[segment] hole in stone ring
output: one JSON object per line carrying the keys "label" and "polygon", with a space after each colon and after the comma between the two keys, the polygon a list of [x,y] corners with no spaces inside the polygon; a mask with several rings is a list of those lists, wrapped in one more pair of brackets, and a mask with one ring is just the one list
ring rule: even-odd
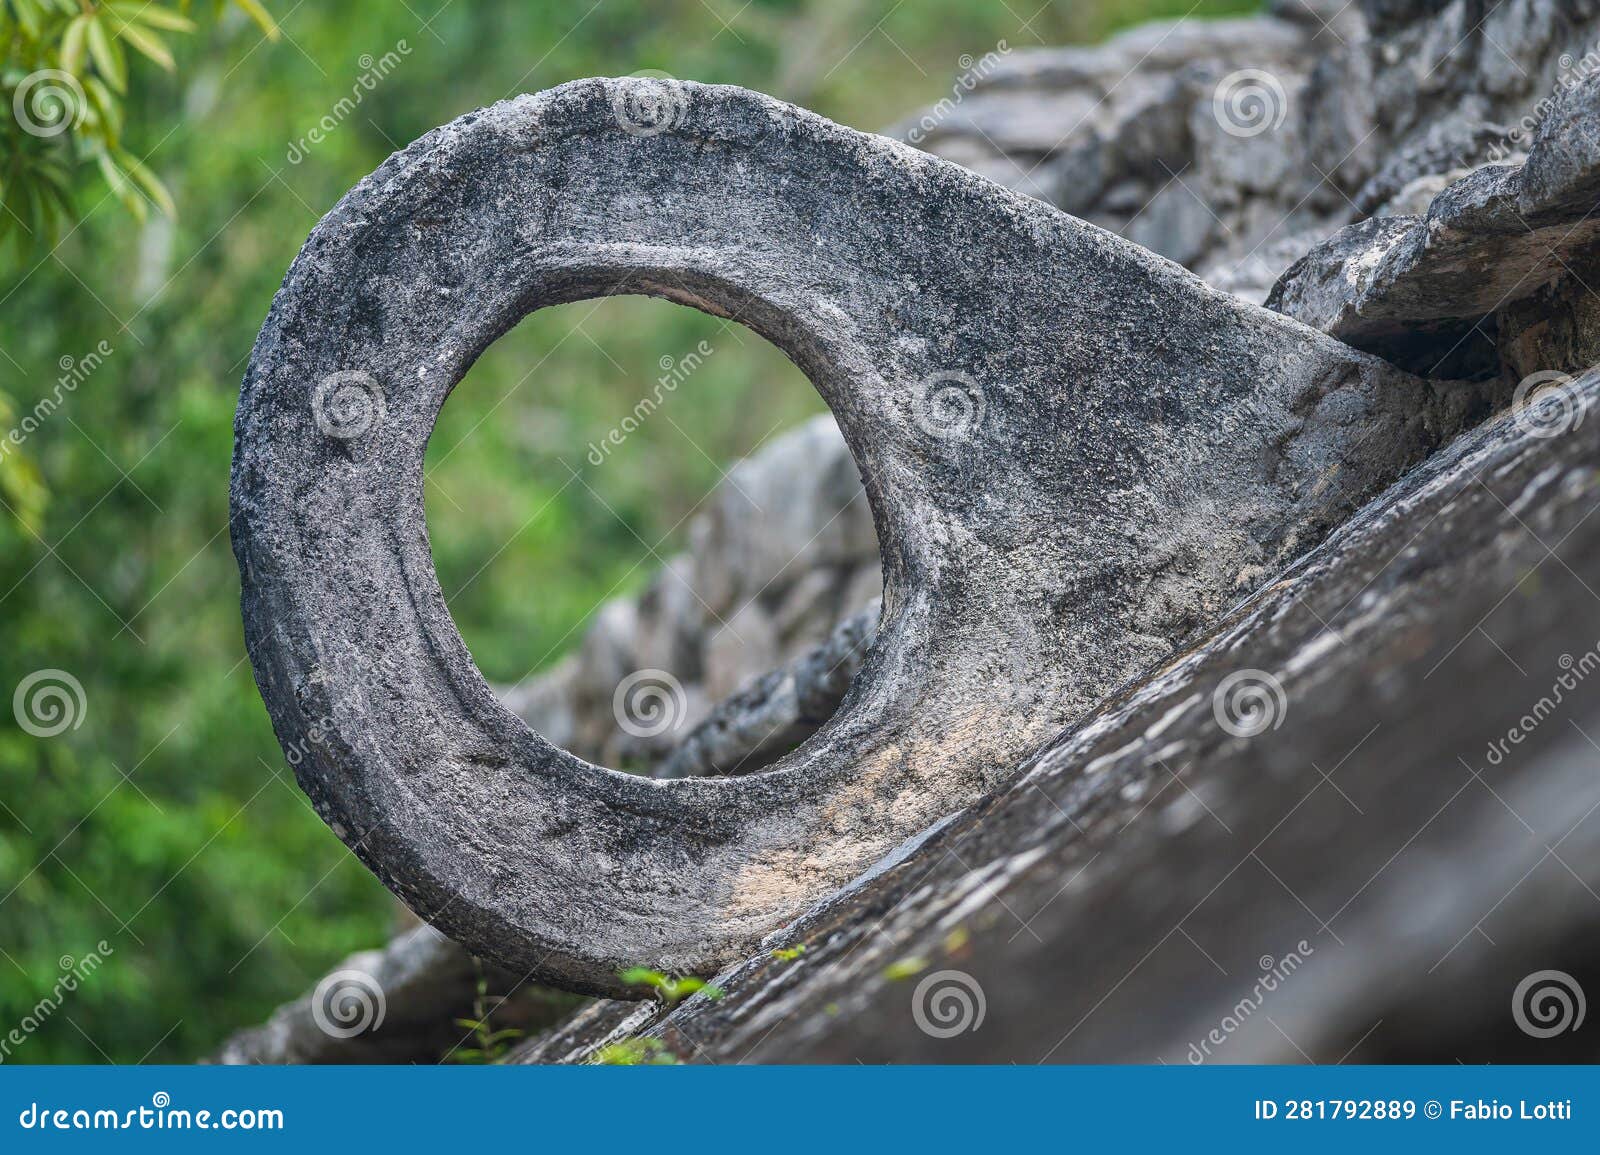
{"label": "hole in stone ring", "polygon": [[609,296],[538,309],[483,352],[442,409],[423,463],[425,506],[435,568],[452,617],[480,670],[503,701],[539,734],[587,761],[628,772],[674,777],[740,775],[761,770],[803,741],[833,714],[871,641],[881,583],[877,539],[856,465],[812,383],[780,350],[738,322],[651,297]]}

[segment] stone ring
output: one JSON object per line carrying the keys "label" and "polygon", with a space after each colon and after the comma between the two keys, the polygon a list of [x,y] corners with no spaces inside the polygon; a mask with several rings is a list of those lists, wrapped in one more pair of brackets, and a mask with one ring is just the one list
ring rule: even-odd
{"label": "stone ring", "polygon": [[[754,951],[761,939],[1016,773],[1029,753],[1290,560],[1470,417],[1470,393],[1415,378],[1295,322],[1219,293],[1152,253],[943,161],[742,89],[642,78],[580,81],[463,116],[392,156],[320,221],[288,273],[255,346],[238,408],[231,502],[248,651],[278,737],[321,816],[414,911],[485,958],[570,990],[637,997],[618,973],[639,964],[674,974],[708,974]],[[863,475],[881,545],[886,587],[879,638],[834,719],[769,769],[745,777],[655,781],[593,766],[550,744],[500,704],[466,652],[435,575],[423,513],[423,453],[441,405],[482,351],[533,309],[612,293],[650,294],[739,321],[783,349],[830,406]]]}

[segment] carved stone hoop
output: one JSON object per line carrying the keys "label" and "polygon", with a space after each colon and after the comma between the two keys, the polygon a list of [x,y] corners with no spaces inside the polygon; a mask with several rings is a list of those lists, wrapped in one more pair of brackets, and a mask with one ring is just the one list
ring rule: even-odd
{"label": "carved stone hoop", "polygon": [[[1210,290],[1177,265],[954,166],[747,91],[656,80],[587,80],[483,109],[424,136],[363,180],[316,228],[286,277],[254,350],[238,409],[232,500],[248,649],[276,730],[319,814],[416,911],[477,953],[579,991],[628,995],[616,973],[630,964],[703,975],[745,955],[769,932],[1016,770],[1033,747],[1143,669],[1459,425],[1476,399],[1413,379],[1297,324]],[[886,587],[880,638],[834,721],[768,771],[744,778],[652,781],[592,766],[549,744],[498,703],[461,643],[434,573],[423,513],[423,452],[441,405],[483,349],[534,308],[610,293],[651,294],[739,320],[785,350],[830,405],[862,470],[882,545]]]}

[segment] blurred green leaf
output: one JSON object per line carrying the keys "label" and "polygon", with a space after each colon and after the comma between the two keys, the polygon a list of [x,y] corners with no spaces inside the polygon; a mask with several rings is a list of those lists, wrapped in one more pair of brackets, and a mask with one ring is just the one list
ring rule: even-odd
{"label": "blurred green leaf", "polygon": [[276,42],[281,36],[276,22],[264,6],[257,0],[235,0],[236,6],[247,14],[270,40]]}
{"label": "blurred green leaf", "polygon": [[125,92],[127,85],[126,59],[122,49],[110,36],[103,21],[97,15],[87,18],[87,42],[90,55],[100,75],[111,88],[120,93]]}

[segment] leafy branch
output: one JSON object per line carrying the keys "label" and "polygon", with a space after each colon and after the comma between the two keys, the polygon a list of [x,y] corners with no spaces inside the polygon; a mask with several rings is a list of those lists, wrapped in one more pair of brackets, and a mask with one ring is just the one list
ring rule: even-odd
{"label": "leafy branch", "polygon": [[[0,242],[14,237],[22,249],[55,242],[77,217],[73,188],[81,170],[93,166],[128,212],[142,223],[150,206],[170,217],[177,211],[171,194],[158,176],[124,146],[125,104],[133,80],[130,55],[174,74],[178,67],[168,40],[195,31],[187,0],[174,7],[136,0],[0,0],[0,217]],[[271,40],[280,36],[275,22],[260,0],[232,0]],[[218,12],[227,6],[227,0],[216,0]]]}

